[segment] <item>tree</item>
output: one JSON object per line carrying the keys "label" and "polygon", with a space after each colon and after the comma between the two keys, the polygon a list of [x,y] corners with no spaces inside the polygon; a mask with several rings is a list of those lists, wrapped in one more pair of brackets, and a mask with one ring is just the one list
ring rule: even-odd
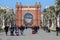
{"label": "tree", "polygon": [[5,24],[10,25],[11,25],[11,21],[14,21],[15,20],[15,16],[14,11],[12,8],[10,11],[6,13],[5,18]]}
{"label": "tree", "polygon": [[0,9],[0,23],[2,28],[2,25],[4,25],[4,15],[6,11],[5,9]]}
{"label": "tree", "polygon": [[43,13],[44,12],[43,16],[44,14],[44,18],[43,18],[45,22],[45,26],[46,24],[49,28],[50,26],[51,21],[50,23],[51,19],[51,16],[49,15],[51,15],[49,11],[49,8],[45,9],[44,9]]}
{"label": "tree", "polygon": [[45,19],[46,19],[48,23],[46,23],[50,25],[48,26],[51,27],[52,26],[53,28],[52,24],[53,26],[55,18],[56,17],[55,10],[54,6],[51,6],[47,8],[44,10],[45,15],[44,13],[45,17]]}
{"label": "tree", "polygon": [[60,0],[56,0],[56,3],[59,7],[60,5]]}
{"label": "tree", "polygon": [[0,22],[2,25],[0,26],[6,25],[10,25],[11,21],[11,20],[15,20],[15,17],[14,10],[10,9],[9,10],[8,12],[7,9],[0,9]]}
{"label": "tree", "polygon": [[[60,16],[59,13],[60,15],[60,0],[56,0],[55,5],[55,7],[56,17]],[[57,18],[56,19],[57,21]],[[57,24],[57,23],[56,22],[56,24]]]}

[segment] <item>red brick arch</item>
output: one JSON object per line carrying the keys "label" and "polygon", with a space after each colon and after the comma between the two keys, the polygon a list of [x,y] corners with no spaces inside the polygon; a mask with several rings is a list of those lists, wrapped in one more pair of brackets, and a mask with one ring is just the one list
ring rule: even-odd
{"label": "red brick arch", "polygon": [[41,24],[40,23],[41,11],[41,7],[40,3],[36,3],[36,5],[32,6],[23,6],[21,3],[20,6],[17,2],[16,7],[16,26],[17,26],[21,27],[19,26],[24,25],[24,19],[23,21],[24,16],[27,12],[32,14],[33,16],[33,26],[40,26]]}

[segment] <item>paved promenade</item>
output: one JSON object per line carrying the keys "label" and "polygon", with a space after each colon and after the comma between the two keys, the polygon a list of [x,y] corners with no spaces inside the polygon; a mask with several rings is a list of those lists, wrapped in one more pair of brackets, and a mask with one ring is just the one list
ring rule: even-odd
{"label": "paved promenade", "polygon": [[24,35],[22,36],[23,35],[15,36],[10,36],[9,33],[7,37],[4,32],[2,33],[0,33],[0,40],[60,40],[60,35],[58,36],[57,37],[55,32],[47,33],[41,29],[39,30],[38,34],[31,34],[32,29],[31,31],[31,29],[27,29],[24,31]]}

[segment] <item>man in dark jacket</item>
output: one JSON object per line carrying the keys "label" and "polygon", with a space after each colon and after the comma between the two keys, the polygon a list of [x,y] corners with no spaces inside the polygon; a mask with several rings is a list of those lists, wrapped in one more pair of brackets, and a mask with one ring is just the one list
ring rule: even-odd
{"label": "man in dark jacket", "polygon": [[6,25],[4,29],[7,36],[8,32],[9,26]]}
{"label": "man in dark jacket", "polygon": [[39,29],[39,28],[40,27],[36,26],[33,28],[35,29],[35,33],[37,33]]}
{"label": "man in dark jacket", "polygon": [[59,28],[57,25],[56,30],[56,34],[58,37]]}
{"label": "man in dark jacket", "polygon": [[23,32],[25,28],[22,24],[22,26],[20,28],[21,35],[23,35]]}
{"label": "man in dark jacket", "polygon": [[12,37],[14,34],[14,27],[10,27],[10,33]]}

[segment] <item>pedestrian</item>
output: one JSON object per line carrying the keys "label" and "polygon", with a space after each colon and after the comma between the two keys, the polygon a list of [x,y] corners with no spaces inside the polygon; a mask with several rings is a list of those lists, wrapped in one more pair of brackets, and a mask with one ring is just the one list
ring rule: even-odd
{"label": "pedestrian", "polygon": [[10,27],[10,35],[13,36],[14,36],[14,27]]}
{"label": "pedestrian", "polygon": [[35,33],[39,32],[38,31],[38,30],[37,26],[34,26]]}
{"label": "pedestrian", "polygon": [[33,27],[32,30],[32,34],[35,34],[35,31]]}
{"label": "pedestrian", "polygon": [[45,29],[47,33],[48,31],[48,27],[46,25]]}
{"label": "pedestrian", "polygon": [[22,24],[20,28],[21,35],[23,35],[23,33],[25,28]]}
{"label": "pedestrian", "polygon": [[39,30],[39,26],[37,26],[37,30]]}
{"label": "pedestrian", "polygon": [[8,24],[7,26],[6,24],[4,29],[6,34],[6,36],[7,36],[9,28]]}
{"label": "pedestrian", "polygon": [[32,34],[35,34],[36,33],[35,29],[35,25],[34,28],[32,25]]}
{"label": "pedestrian", "polygon": [[15,30],[16,36],[19,36],[19,30],[17,26]]}
{"label": "pedestrian", "polygon": [[58,36],[59,28],[60,27],[56,26],[56,36]]}

